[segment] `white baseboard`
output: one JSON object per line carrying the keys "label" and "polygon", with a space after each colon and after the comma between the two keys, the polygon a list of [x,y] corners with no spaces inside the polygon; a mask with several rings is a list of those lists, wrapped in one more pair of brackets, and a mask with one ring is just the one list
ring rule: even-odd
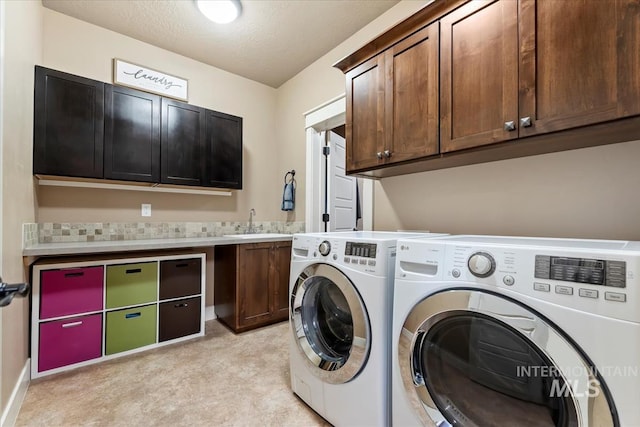
{"label": "white baseboard", "polygon": [[206,306],[205,309],[205,321],[213,320],[217,318],[216,314],[215,313],[215,306]]}
{"label": "white baseboard", "polygon": [[10,427],[15,425],[16,421],[27,391],[30,381],[30,359],[27,359],[25,365],[15,386],[5,409],[0,420],[0,427]]}

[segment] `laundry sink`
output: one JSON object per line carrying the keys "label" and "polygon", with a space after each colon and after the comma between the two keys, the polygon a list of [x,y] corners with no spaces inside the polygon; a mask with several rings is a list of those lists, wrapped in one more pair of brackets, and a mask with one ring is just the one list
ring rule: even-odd
{"label": "laundry sink", "polygon": [[249,234],[227,234],[222,237],[231,237],[243,239],[250,239],[273,238],[287,238],[291,237],[291,234],[273,233],[253,233]]}

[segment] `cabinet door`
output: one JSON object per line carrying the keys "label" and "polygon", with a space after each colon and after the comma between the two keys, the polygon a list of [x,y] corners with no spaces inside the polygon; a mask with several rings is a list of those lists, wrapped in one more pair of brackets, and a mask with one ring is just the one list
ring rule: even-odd
{"label": "cabinet door", "polygon": [[417,159],[439,153],[438,129],[439,81],[439,29],[437,21],[387,50],[385,54],[385,67],[387,69],[385,144],[383,152],[387,163]]}
{"label": "cabinet door", "polygon": [[254,324],[269,321],[271,317],[271,304],[269,276],[271,255],[271,243],[255,243],[238,245],[239,268],[237,285],[238,299],[238,324],[240,327],[253,325]]}
{"label": "cabinet door", "polygon": [[209,110],[206,110],[206,181],[205,186],[238,189],[242,189],[242,118]]}
{"label": "cabinet door", "polygon": [[107,84],[105,90],[105,133],[104,156],[104,178],[123,180],[151,182],[159,182],[160,178],[160,97],[136,90]]}
{"label": "cabinet door", "polygon": [[162,98],[161,164],[161,183],[171,184],[202,186],[204,182],[205,160],[204,150],[205,132],[205,109],[178,101]]}
{"label": "cabinet door", "polygon": [[385,84],[384,71],[384,54],[380,54],[350,71],[346,75],[346,142],[347,146],[346,159],[347,173],[379,166],[384,163],[383,151],[384,151]]}
{"label": "cabinet door", "polygon": [[42,174],[92,178],[103,178],[104,91],[104,83],[41,67],[35,66],[34,134],[33,174]]}
{"label": "cabinet door", "polygon": [[637,0],[617,0],[573,2],[521,0],[520,21],[521,52],[520,103],[520,118],[530,118],[531,126],[519,129],[522,136],[561,130],[615,119],[640,114],[640,62],[638,58],[640,50],[640,6]]}
{"label": "cabinet door", "polygon": [[449,152],[517,138],[518,100],[518,49],[517,2],[512,0],[496,1],[479,0],[468,3],[441,19],[441,101],[440,124],[441,152]]}
{"label": "cabinet door", "polygon": [[272,312],[273,320],[284,320],[288,318],[289,308],[289,283],[290,271],[291,249],[291,242],[275,242],[272,249],[273,259],[271,266],[270,277],[272,286],[273,304]]}

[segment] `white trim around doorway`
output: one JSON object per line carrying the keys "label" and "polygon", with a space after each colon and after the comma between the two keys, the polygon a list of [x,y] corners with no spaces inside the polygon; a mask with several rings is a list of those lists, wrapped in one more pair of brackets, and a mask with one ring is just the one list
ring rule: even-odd
{"label": "white trim around doorway", "polygon": [[[318,184],[324,180],[323,159],[320,148],[325,143],[318,133],[330,130],[345,123],[346,109],[346,95],[340,95],[305,113],[306,145],[306,203],[305,226],[306,232],[318,232],[323,231],[322,215],[323,207],[323,198],[322,187]],[[363,179],[362,198],[362,210],[363,230],[373,230],[373,183],[371,179]]]}

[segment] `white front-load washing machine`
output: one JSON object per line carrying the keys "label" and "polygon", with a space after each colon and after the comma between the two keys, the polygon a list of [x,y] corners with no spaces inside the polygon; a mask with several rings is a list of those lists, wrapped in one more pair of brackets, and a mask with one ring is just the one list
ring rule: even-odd
{"label": "white front-load washing machine", "polygon": [[640,242],[499,237],[495,236],[451,236],[430,240],[402,240],[398,242],[392,334],[392,422],[394,426],[432,425],[441,426],[640,426],[640,405],[637,400],[640,389]]}
{"label": "white front-load washing machine", "polygon": [[[295,234],[293,238],[290,277],[290,318],[291,328],[290,351],[291,384],[293,392],[330,423],[337,426],[385,426],[390,424],[390,336],[396,245],[396,239],[419,236],[413,233],[377,232],[327,233]],[[421,234],[425,237],[435,234]]]}

